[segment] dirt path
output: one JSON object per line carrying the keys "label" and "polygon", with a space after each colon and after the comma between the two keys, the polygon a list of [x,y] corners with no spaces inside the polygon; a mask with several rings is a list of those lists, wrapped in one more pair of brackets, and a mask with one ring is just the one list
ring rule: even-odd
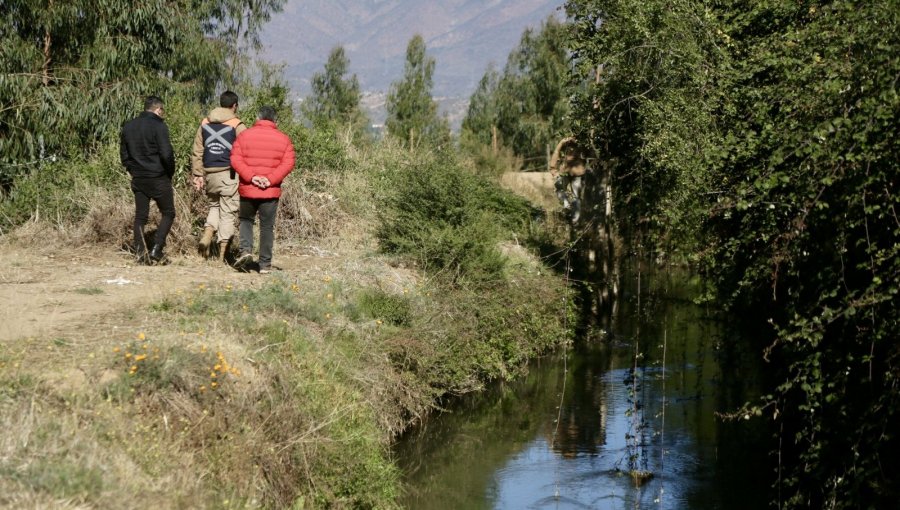
{"label": "dirt path", "polygon": [[[112,249],[96,246],[71,250],[57,250],[0,245],[0,257],[4,261],[0,268],[0,342],[32,337],[37,338],[64,337],[75,329],[94,329],[103,325],[108,317],[132,310],[137,312],[169,295],[203,285],[211,287],[230,284],[238,288],[258,286],[280,272],[265,276],[254,273],[241,273],[215,262],[189,256],[173,257],[170,264],[161,267],[135,266],[126,254]],[[309,272],[323,272],[341,263],[340,258],[328,255],[321,256],[297,253],[278,254],[275,265],[283,269],[282,276],[300,277]]]}

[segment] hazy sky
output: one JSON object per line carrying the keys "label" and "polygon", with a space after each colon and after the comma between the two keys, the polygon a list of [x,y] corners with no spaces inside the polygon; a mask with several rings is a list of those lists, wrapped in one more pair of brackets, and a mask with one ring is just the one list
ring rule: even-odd
{"label": "hazy sky", "polygon": [[425,39],[429,55],[436,59],[434,94],[440,96],[469,97],[491,61],[502,68],[510,51],[517,45],[526,27],[536,27],[549,16],[563,17],[560,0],[288,0],[283,12],[275,15],[263,31],[264,56],[272,62],[285,64],[285,74],[295,94],[304,95],[309,91],[309,80],[313,73],[321,71],[332,47],[343,44],[351,62],[351,72],[356,73],[365,91],[386,91],[391,83],[402,76],[406,45],[413,34],[420,33]]}

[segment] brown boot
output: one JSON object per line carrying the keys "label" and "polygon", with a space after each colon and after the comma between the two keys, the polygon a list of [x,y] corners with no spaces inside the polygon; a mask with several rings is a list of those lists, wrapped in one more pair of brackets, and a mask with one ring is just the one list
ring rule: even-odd
{"label": "brown boot", "polygon": [[212,242],[215,231],[212,226],[206,226],[204,231],[200,239],[199,244],[199,253],[205,258],[209,256],[209,249]]}
{"label": "brown boot", "polygon": [[230,240],[228,240],[219,242],[219,252],[218,257],[219,263],[225,263],[225,258],[227,253]]}

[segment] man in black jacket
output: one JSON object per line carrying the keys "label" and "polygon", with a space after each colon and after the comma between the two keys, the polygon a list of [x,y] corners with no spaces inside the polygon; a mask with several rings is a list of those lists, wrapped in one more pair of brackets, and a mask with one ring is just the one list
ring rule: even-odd
{"label": "man in black jacket", "polygon": [[[174,153],[170,141],[168,129],[163,120],[164,112],[164,102],[157,96],[148,96],[144,104],[144,111],[139,116],[123,125],[120,135],[120,152],[121,162],[132,178],[131,187],[135,197],[134,240],[136,254],[139,262],[158,262],[163,259],[163,248],[175,217],[174,197],[172,179],[175,169]],[[156,232],[155,242],[148,254],[142,230],[148,219],[151,199],[156,202],[162,216]]]}

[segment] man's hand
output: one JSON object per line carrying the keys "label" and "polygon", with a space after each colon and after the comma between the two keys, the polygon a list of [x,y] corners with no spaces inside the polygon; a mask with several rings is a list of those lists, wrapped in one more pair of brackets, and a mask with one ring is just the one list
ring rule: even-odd
{"label": "man's hand", "polygon": [[270,186],[270,182],[267,177],[257,175],[252,177],[251,182],[259,188],[264,190]]}
{"label": "man's hand", "polygon": [[192,183],[195,189],[199,191],[203,189],[205,186],[205,179],[203,176],[199,176],[193,175],[192,178]]}

